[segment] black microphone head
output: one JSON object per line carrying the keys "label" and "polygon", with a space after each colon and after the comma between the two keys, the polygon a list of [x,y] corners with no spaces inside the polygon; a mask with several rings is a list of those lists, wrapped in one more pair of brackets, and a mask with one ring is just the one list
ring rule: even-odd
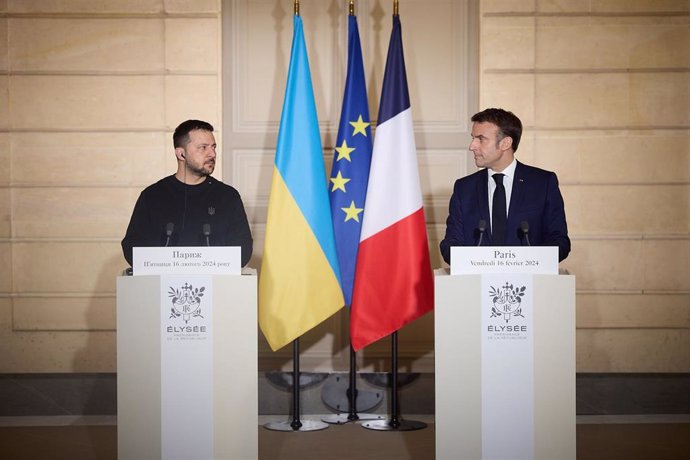
{"label": "black microphone head", "polygon": [[203,224],[203,234],[208,237],[211,233],[211,228],[210,224]]}
{"label": "black microphone head", "polygon": [[521,229],[524,234],[527,234],[529,231],[529,223],[526,221],[521,221],[520,226]]}
{"label": "black microphone head", "polygon": [[174,229],[174,225],[172,222],[168,222],[166,226],[166,236],[170,237],[173,233]]}
{"label": "black microphone head", "polygon": [[483,239],[487,226],[487,221],[483,219],[479,221],[478,226],[479,235],[478,240],[477,246],[481,246],[482,244]]}

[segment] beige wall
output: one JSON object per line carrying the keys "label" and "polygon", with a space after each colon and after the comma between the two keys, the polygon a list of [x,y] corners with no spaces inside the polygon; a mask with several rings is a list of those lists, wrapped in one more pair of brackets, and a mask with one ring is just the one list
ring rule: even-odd
{"label": "beige wall", "polygon": [[[217,136],[225,157],[217,175],[238,188],[245,199],[255,238],[254,267],[260,265],[269,183],[292,32],[290,0],[93,0],[36,1],[0,0],[0,357],[0,372],[107,372],[115,370],[114,278],[125,265],[119,246],[135,199],[143,187],[174,170],[169,133],[183,118],[202,117],[223,130]],[[440,266],[437,244],[443,233],[446,208],[453,180],[471,171],[467,149],[468,116],[478,107],[501,106],[514,110],[525,122],[526,132],[518,156],[526,162],[557,171],[562,184],[574,250],[563,266],[578,276],[578,371],[690,372],[690,53],[690,1],[482,1],[474,16],[480,44],[472,43],[471,7],[459,0],[401,0],[401,15],[433,264]],[[340,108],[346,47],[345,1],[302,0],[302,8],[328,169]],[[376,113],[390,27],[391,0],[358,0],[358,14],[373,117]],[[303,370],[347,368],[347,316],[343,312],[306,335],[303,345]],[[433,321],[430,315],[401,331],[401,356],[405,370],[433,370]],[[388,340],[360,352],[363,369],[388,370]],[[290,368],[290,349],[273,354],[260,339],[261,368]],[[477,68],[472,67],[473,48],[480,59]]]}
{"label": "beige wall", "polygon": [[170,131],[185,118],[199,117],[221,126],[220,36],[220,4],[218,0],[196,1],[160,0],[36,1],[2,0],[0,8],[0,238],[0,372],[32,372],[113,371],[115,367],[115,276],[126,266],[119,245],[137,195],[143,187],[175,170]]}
{"label": "beige wall", "polygon": [[566,204],[566,211],[573,242],[572,254],[561,266],[577,275],[577,371],[657,372],[690,370],[690,52],[690,1],[565,1],[495,1],[481,1],[481,106],[510,106],[526,123],[525,141],[517,157],[558,173]]}

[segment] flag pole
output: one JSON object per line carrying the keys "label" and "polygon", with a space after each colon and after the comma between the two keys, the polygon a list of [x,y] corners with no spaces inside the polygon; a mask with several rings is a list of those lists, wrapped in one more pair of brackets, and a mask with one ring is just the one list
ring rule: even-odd
{"label": "flag pole", "polygon": [[[354,422],[361,420],[370,420],[379,418],[378,416],[370,414],[358,414],[357,411],[357,403],[358,393],[357,386],[356,353],[350,344],[350,362],[348,393],[348,410],[347,421]],[[354,0],[349,0],[349,16],[355,16],[355,9]]]}
{"label": "flag pole", "polygon": [[269,422],[264,425],[264,428],[274,431],[291,432],[302,432],[323,430],[329,427],[326,423],[314,420],[300,420],[300,403],[299,390],[300,386],[299,353],[299,337],[293,341],[293,344],[292,404],[292,420],[288,421]]}
{"label": "flag pole", "polygon": [[[381,392],[363,391],[357,390],[357,372],[356,353],[350,344],[349,382],[345,393],[348,403],[348,410],[347,414],[342,413],[326,416],[321,419],[324,422],[331,424],[342,424],[370,420],[380,420],[385,417],[382,415],[367,413],[359,413],[357,408],[358,404],[366,410],[375,406],[381,402],[382,396]],[[342,393],[336,391],[324,392],[323,399],[326,404],[332,407],[341,407],[338,402],[342,401]]]}
{"label": "flag pole", "polygon": [[292,403],[292,410],[293,414],[290,426],[293,430],[299,430],[303,425],[300,420],[299,387],[300,378],[299,365],[299,337],[293,341],[293,380]]}
{"label": "flag pole", "polygon": [[391,334],[392,375],[391,396],[391,418],[388,420],[376,420],[364,423],[361,426],[366,429],[381,431],[413,431],[423,429],[427,427],[426,423],[420,421],[410,420],[403,420],[400,416],[399,402],[398,371],[398,333],[396,331]]}
{"label": "flag pole", "polygon": [[[362,428],[381,431],[411,431],[426,428],[427,424],[421,421],[403,420],[400,416],[399,402],[398,373],[398,330],[403,326],[401,325],[391,333],[391,372],[392,376],[391,401],[391,416],[389,420],[377,420],[363,423]],[[396,87],[396,92],[392,94],[391,100],[399,103],[409,98],[404,65],[404,58],[402,54],[402,43],[399,22],[399,7],[398,0],[394,0],[393,7],[393,29],[384,78],[381,106],[386,106],[383,102],[388,78],[392,77],[389,73],[389,64],[393,63],[391,69],[395,69],[394,65],[398,66],[396,78],[402,76],[404,85]],[[385,126],[389,119],[381,120],[382,107],[379,107],[379,128]],[[385,142],[390,140],[377,133],[376,142]],[[372,175],[381,173],[377,163],[377,168],[372,167]],[[428,248],[424,245],[424,253],[428,261]],[[378,154],[375,144],[374,155]],[[366,200],[369,206],[369,193]],[[426,233],[423,229],[424,238],[426,241]],[[420,302],[420,298],[416,298],[415,302]],[[380,145],[396,145],[394,144],[376,144]],[[370,183],[373,178],[370,174]],[[419,259],[424,260],[424,255]],[[403,109],[405,104],[401,103]],[[409,107],[409,100],[406,105]],[[412,126],[410,121],[410,131]],[[369,212],[373,209],[369,207]]]}
{"label": "flag pole", "polygon": [[[265,428],[273,431],[294,432],[316,431],[325,429],[329,427],[326,423],[314,420],[300,420],[300,401],[299,397],[300,379],[299,342],[299,336],[293,340],[293,363],[292,386],[292,421],[270,422],[264,425]],[[294,0],[294,15],[299,17],[299,0]]]}
{"label": "flag pole", "polygon": [[[356,140],[358,131],[348,135],[358,114],[361,121],[364,114],[368,125],[369,121],[366,89],[359,36],[356,20],[354,0],[348,0],[348,58],[347,73],[340,126],[338,132],[337,142],[346,141],[350,143],[359,158],[347,166],[338,166],[338,158],[334,157],[332,175],[343,173],[347,178],[363,177],[368,181],[371,148],[370,143]],[[322,421],[332,424],[341,424],[366,420],[376,420],[384,417],[373,414],[358,413],[358,407],[363,411],[378,405],[382,399],[382,392],[357,391],[357,363],[355,350],[350,343],[349,376],[348,388],[343,388],[341,378],[337,374],[324,388],[322,399],[328,406],[341,412],[322,417]],[[351,227],[346,227],[336,224],[337,219],[334,213],[334,229],[337,236],[341,236],[339,251],[341,270],[341,277],[348,278],[355,265],[354,261],[359,243],[359,227],[356,231]],[[363,203],[367,186],[354,185],[347,196],[355,202]],[[332,211],[340,209],[351,201],[343,201],[346,191],[344,186],[341,190],[344,195],[331,195]],[[352,287],[348,281],[343,280],[343,291],[348,305]],[[347,401],[347,413],[343,413],[345,405],[344,397]],[[360,131],[361,136],[367,137],[366,131]],[[352,234],[356,234],[356,240],[351,239]],[[362,196],[358,196],[358,192],[362,192]]]}

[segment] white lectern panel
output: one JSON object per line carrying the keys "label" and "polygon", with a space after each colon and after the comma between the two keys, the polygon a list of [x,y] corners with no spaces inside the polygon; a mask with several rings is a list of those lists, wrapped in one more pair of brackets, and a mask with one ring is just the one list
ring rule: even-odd
{"label": "white lectern panel", "polygon": [[[483,415],[482,396],[482,322],[480,305],[485,294],[481,289],[481,275],[462,275],[458,276],[436,275],[435,333],[436,397],[436,458],[441,459],[483,459],[482,440],[491,439],[501,443],[501,433],[484,433],[482,427]],[[576,449],[575,374],[575,278],[571,276],[545,275],[533,275],[533,339],[534,343],[533,368],[533,406],[534,458],[539,460],[564,459],[575,459]],[[510,382],[506,382],[506,391],[510,391]],[[501,366],[499,360],[491,365]]]}
{"label": "white lectern panel", "polygon": [[[213,427],[213,459],[258,459],[257,318],[256,314],[257,296],[256,276],[211,275],[213,283]],[[161,299],[161,277],[157,276],[119,277],[117,283],[117,299],[118,429],[118,458],[123,459],[162,459],[161,354],[161,302],[169,299]]]}

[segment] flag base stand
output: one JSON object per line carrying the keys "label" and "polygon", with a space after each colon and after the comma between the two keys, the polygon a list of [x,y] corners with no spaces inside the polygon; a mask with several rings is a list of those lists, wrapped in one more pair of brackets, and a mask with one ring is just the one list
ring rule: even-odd
{"label": "flag base stand", "polygon": [[427,427],[426,423],[419,421],[415,421],[401,420],[397,421],[391,420],[377,420],[363,423],[362,422],[362,427],[370,430],[389,431],[411,431],[423,429]]}
{"label": "flag base stand", "polygon": [[340,381],[340,376],[336,377],[336,383],[330,387],[334,390],[328,391],[325,387],[323,399],[325,403],[332,407],[340,408],[343,402],[343,396],[347,398],[348,413],[335,414],[323,417],[321,421],[331,424],[338,424],[353,423],[368,420],[378,420],[385,417],[382,415],[363,413],[359,413],[358,409],[366,410],[375,406],[381,402],[382,398],[381,393],[368,391],[362,392],[357,389],[356,356],[355,352],[350,345],[350,362],[349,381],[348,386],[343,395],[342,387],[337,386]]}
{"label": "flag base stand", "polygon": [[264,425],[264,428],[274,431],[291,432],[300,432],[324,430],[329,427],[329,425],[319,421],[306,420],[302,421],[298,420],[296,424],[294,419],[293,421],[269,422]]}
{"label": "flag base stand", "polygon": [[299,416],[300,412],[299,399],[299,384],[300,380],[299,369],[299,337],[293,341],[293,376],[292,395],[293,399],[292,416],[292,421],[269,422],[264,424],[264,428],[274,431],[293,432],[302,432],[323,430],[329,427],[329,425],[320,421],[307,420],[302,421]]}
{"label": "flag base stand", "polygon": [[355,418],[351,418],[349,414],[343,414],[335,414],[328,416],[322,417],[322,421],[328,424],[339,425],[350,423],[354,423],[367,421],[380,420],[386,416],[376,414],[362,413],[356,414]]}
{"label": "flag base stand", "polygon": [[412,431],[426,428],[427,424],[421,421],[405,420],[400,419],[399,415],[398,388],[398,341],[397,330],[391,334],[392,352],[392,387],[391,391],[392,395],[391,406],[392,417],[388,420],[378,420],[362,423],[361,426],[366,429],[381,431]]}

